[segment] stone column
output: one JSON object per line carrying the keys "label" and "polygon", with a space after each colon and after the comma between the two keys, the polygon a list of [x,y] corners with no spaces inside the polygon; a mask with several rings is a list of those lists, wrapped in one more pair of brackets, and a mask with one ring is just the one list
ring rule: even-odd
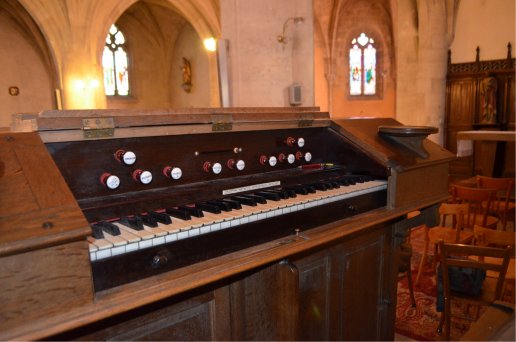
{"label": "stone column", "polygon": [[430,139],[440,144],[443,143],[446,84],[446,73],[448,42],[446,7],[446,0],[418,0],[414,8],[414,2],[407,0],[398,0],[398,60],[397,113],[396,118],[404,124],[413,125],[435,126],[439,128],[439,134],[430,135]]}

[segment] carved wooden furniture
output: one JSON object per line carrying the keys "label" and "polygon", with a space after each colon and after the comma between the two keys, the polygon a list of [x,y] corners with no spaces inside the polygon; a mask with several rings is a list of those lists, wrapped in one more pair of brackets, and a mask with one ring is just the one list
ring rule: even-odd
{"label": "carved wooden furniture", "polygon": [[[7,339],[239,340],[322,340],[393,339],[398,267],[396,253],[408,228],[433,220],[435,205],[448,198],[448,165],[454,155],[425,138],[421,145],[428,154],[424,159],[403,145],[378,136],[378,126],[400,125],[392,119],[333,120],[316,108],[227,108],[154,111],[127,110],[55,111],[19,116],[14,126],[33,133],[5,133],[0,136],[0,188],[3,194],[0,215],[0,275],[3,290],[0,296],[0,339]],[[420,209],[418,218],[405,219],[407,213]]]}
{"label": "carved wooden furniture", "polygon": [[[448,61],[447,82],[445,116],[445,147],[456,154],[457,146],[458,132],[467,131],[505,131],[514,133],[515,127],[515,83],[514,79],[515,71],[515,60],[511,55],[511,47],[508,43],[507,59],[480,61],[480,49],[478,47],[475,62],[463,63],[451,63],[451,56],[449,52]],[[474,140],[473,156],[463,156],[451,164],[450,175],[453,180],[471,177],[478,174],[486,176],[503,177],[514,177],[515,172],[514,167],[514,142],[498,141],[494,140]]]}

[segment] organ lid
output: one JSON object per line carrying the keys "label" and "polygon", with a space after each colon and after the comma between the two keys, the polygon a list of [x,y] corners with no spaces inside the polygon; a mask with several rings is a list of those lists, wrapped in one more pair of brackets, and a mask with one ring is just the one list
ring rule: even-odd
{"label": "organ lid", "polygon": [[90,228],[84,216],[67,185],[38,135],[34,133],[0,133],[0,205],[0,257],[36,249],[59,245],[73,241],[83,241],[90,233]]}
{"label": "organ lid", "polygon": [[44,111],[37,114],[17,114],[13,115],[12,130],[17,131],[39,131],[44,142],[71,141],[105,138],[119,138],[141,136],[150,136],[205,133],[227,131],[266,130],[274,129],[328,126],[330,121],[329,114],[325,112],[320,112],[318,107],[260,107],[252,108],[240,107],[238,108],[199,108],[152,110],[120,109],[74,110],[56,110]]}

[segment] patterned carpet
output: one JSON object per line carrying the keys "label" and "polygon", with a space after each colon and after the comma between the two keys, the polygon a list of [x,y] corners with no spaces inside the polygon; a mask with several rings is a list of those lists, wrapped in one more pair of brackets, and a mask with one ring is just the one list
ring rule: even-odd
{"label": "patterned carpet", "polygon": [[[435,272],[432,268],[432,263],[428,262],[424,267],[419,286],[414,288],[415,292],[416,308],[411,307],[409,292],[407,285],[407,278],[405,274],[400,274],[398,285],[398,297],[396,327],[396,333],[417,341],[432,341],[441,340],[441,335],[437,334],[437,330],[440,313],[436,311],[436,296],[437,292]],[[411,242],[413,248],[412,269],[413,280],[415,280],[418,270],[419,263],[423,249],[423,228],[417,228],[412,231]],[[471,321],[452,317],[451,340],[458,340],[469,328]],[[452,308],[454,312],[462,310],[461,306]],[[473,308],[471,315],[468,311],[468,315],[475,316],[475,310],[479,308]]]}

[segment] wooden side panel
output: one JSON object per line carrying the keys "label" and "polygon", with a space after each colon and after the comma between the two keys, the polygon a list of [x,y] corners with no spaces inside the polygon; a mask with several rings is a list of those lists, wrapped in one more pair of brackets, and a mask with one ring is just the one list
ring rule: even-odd
{"label": "wooden side panel", "polygon": [[382,309],[383,301],[383,274],[384,262],[383,258],[384,240],[375,234],[362,237],[335,247],[333,251],[336,272],[333,283],[335,298],[334,302],[338,303],[338,317],[339,326],[332,330],[339,335],[331,336],[331,339],[346,340],[377,340],[386,339],[381,330],[383,317],[381,317],[384,313]]}
{"label": "wooden side panel", "polygon": [[52,339],[59,340],[101,340],[124,341],[183,341],[190,340],[197,341],[230,340],[228,287],[221,287],[214,290],[207,290],[200,294],[186,294],[174,299],[170,298],[157,303],[151,304],[85,327],[61,335],[53,336]]}
{"label": "wooden side panel", "polygon": [[330,307],[333,299],[330,290],[330,286],[332,278],[331,273],[331,259],[330,255],[326,250],[293,262],[299,270],[299,285],[300,289],[299,298],[300,302],[299,307],[299,340],[329,340],[331,335],[331,314]]}
{"label": "wooden side panel", "polygon": [[393,207],[398,207],[403,206],[435,196],[446,196],[448,193],[448,179],[449,181],[448,163],[431,165],[425,168],[414,169],[401,173],[393,172],[389,180],[389,190],[388,206]]}
{"label": "wooden side panel", "polygon": [[12,254],[16,253],[71,241],[84,240],[90,231],[88,224],[72,194],[37,133],[2,133],[0,139],[0,255]]}
{"label": "wooden side panel", "polygon": [[[476,107],[477,99],[476,99],[478,79],[472,77],[463,79],[449,81],[448,88],[447,108],[446,110],[448,114],[446,118],[445,147],[453,153],[457,152],[457,131],[470,130],[475,119]],[[450,173],[460,175],[470,175],[473,164],[473,157],[463,157],[452,162],[450,168]]]}
{"label": "wooden side panel", "polygon": [[0,282],[2,290],[0,294],[0,330],[7,330],[15,326],[26,324],[33,319],[64,312],[77,306],[93,301],[93,291],[91,279],[91,272],[89,263],[87,242],[83,241],[0,258]]}
{"label": "wooden side panel", "polygon": [[296,268],[286,263],[281,263],[264,268],[231,285],[231,308],[232,340],[297,340],[298,322],[298,302],[299,294]]}

